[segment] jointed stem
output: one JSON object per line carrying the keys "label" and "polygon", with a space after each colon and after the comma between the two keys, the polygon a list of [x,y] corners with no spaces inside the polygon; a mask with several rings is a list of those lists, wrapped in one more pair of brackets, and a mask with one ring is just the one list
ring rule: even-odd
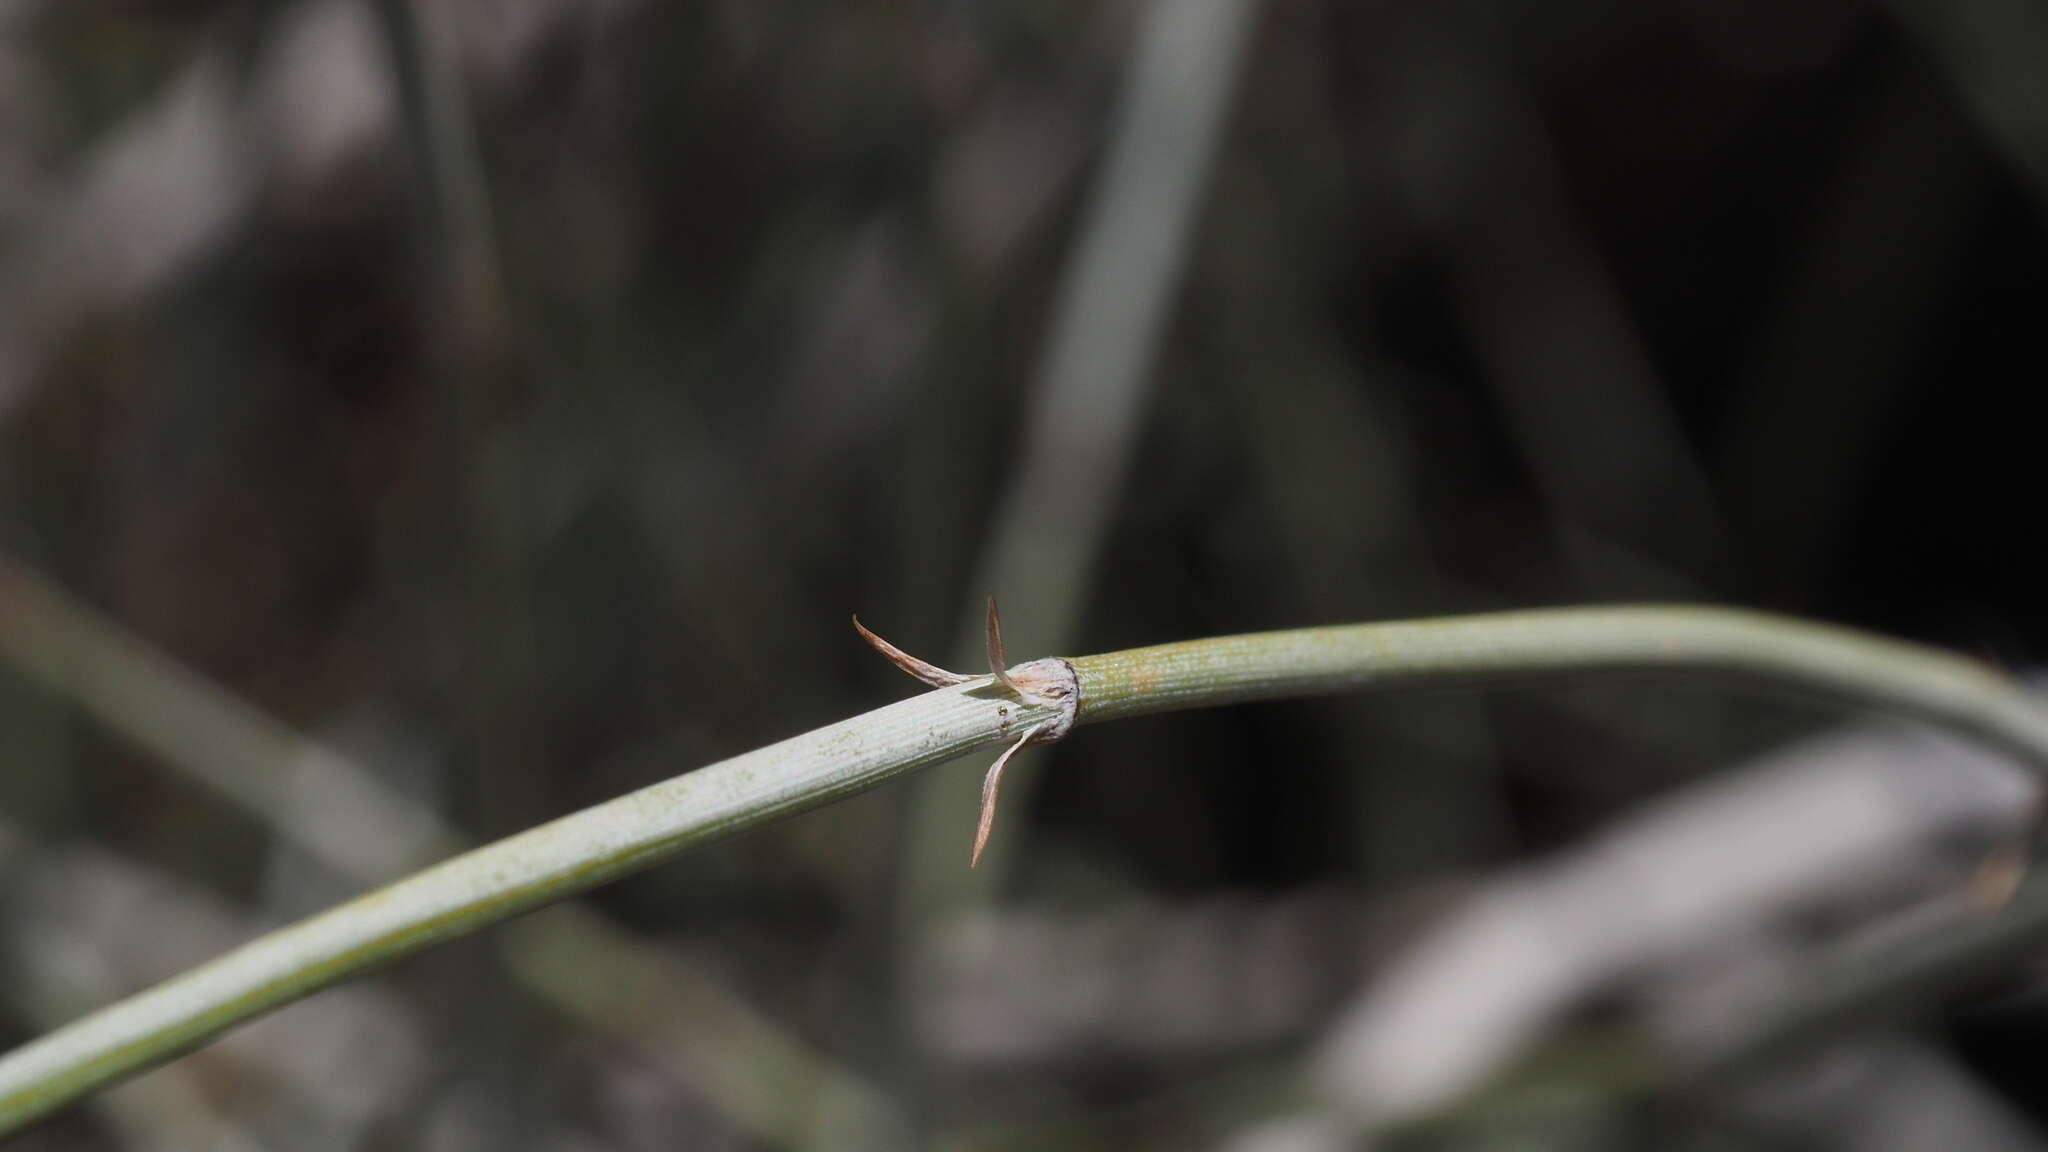
{"label": "jointed stem", "polygon": [[894,776],[1048,724],[1059,728],[1076,717],[1051,691],[1078,677],[1081,723],[1237,701],[1563,672],[1667,669],[1724,672],[1913,715],[1975,735],[2014,752],[2048,775],[2048,713],[2016,684],[1979,663],[1934,650],[1821,625],[1713,608],[1625,607],[1548,610],[1223,637],[1073,659],[1007,668],[1010,687],[977,677],[668,780],[441,863],[370,895],[266,936],[0,1057],[0,1134],[120,1078],[155,1065],[238,1023],[352,975],[650,865],[689,847],[876,786]]}

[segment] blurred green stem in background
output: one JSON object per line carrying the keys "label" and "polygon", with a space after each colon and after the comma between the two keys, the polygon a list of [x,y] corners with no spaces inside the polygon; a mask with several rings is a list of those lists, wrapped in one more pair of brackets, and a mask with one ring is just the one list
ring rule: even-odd
{"label": "blurred green stem in background", "polygon": [[[970,578],[954,653],[964,666],[977,666],[982,634],[982,591],[1002,594],[1018,634],[1061,646],[1076,633],[1106,531],[1120,500],[1149,404],[1158,336],[1169,320],[1218,148],[1229,127],[1236,83],[1258,34],[1263,6],[1258,0],[1184,0],[1145,6],[1116,108],[1105,155],[1059,288],[1052,326],[1031,383],[1016,465],[1004,486]],[[1010,841],[998,840],[982,868],[966,871],[939,866],[954,857],[953,829],[978,803],[976,783],[964,775],[926,778],[912,791],[901,904],[907,936],[988,897],[1006,875]],[[1029,799],[1030,776],[1011,783],[1013,802]]]}
{"label": "blurred green stem in background", "polygon": [[[918,696],[662,782],[448,860],[363,897],[271,934],[0,1057],[0,1134],[96,1089],[188,1050],[229,1027],[363,971],[651,865],[679,851],[871,788],[913,768],[948,760],[1052,717],[1050,708],[1008,696],[985,677]],[[2012,680],[1977,662],[1924,647],[1815,623],[1707,607],[1612,607],[1539,610],[1221,637],[1077,658],[1082,724],[1177,709],[1349,690],[1471,683],[1533,674],[1672,670],[1724,673],[1919,717],[2005,747],[2048,776],[2048,712]],[[17,607],[0,598],[0,626]],[[973,830],[960,828],[963,856]]]}

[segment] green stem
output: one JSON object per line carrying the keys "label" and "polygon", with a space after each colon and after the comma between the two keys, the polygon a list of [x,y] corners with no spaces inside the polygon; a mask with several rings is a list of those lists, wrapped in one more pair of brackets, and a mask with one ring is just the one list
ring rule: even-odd
{"label": "green stem", "polygon": [[[681,850],[876,786],[898,774],[1002,740],[1053,715],[979,680],[935,691],[676,777],[443,862],[366,896],[269,935],[0,1057],[0,1134],[126,1075],[162,1062],[247,1019],[355,974],[653,864]],[[1662,669],[1728,672],[1914,715],[1987,739],[2048,773],[2048,714],[2016,684],[1978,663],[1934,650],[1816,624],[1713,608],[1622,607],[1536,611],[1223,637],[1074,659],[1082,690],[1082,724],[1173,709],[1363,688],[1464,682],[1532,673]],[[972,829],[961,828],[963,857]]]}
{"label": "green stem", "polygon": [[1080,723],[1251,700],[1323,694],[1351,689],[1491,682],[1539,674],[1673,671],[1721,673],[1767,685],[1907,714],[1974,736],[2017,754],[2048,777],[2048,708],[2003,674],[1977,660],[1849,629],[1741,610],[1690,606],[1624,606],[1535,610],[1232,636],[1137,649],[1072,660],[1084,686]]}

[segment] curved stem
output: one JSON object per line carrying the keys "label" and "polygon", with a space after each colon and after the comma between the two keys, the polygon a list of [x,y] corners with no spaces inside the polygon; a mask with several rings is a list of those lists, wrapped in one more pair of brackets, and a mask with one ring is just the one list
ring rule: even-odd
{"label": "curved stem", "polygon": [[1829,625],[1741,610],[1696,605],[1544,609],[1240,635],[1134,649],[1071,660],[1082,684],[1081,724],[1185,708],[1359,689],[1490,682],[1533,675],[1661,671],[1728,674],[1768,686],[1909,715],[1968,734],[2015,753],[2048,777],[2048,707],[2006,676],[1980,661],[1923,646]]}
{"label": "curved stem", "polygon": [[[689,847],[870,788],[914,767],[940,762],[1055,718],[1056,708],[1008,693],[983,677],[938,690],[676,777],[443,862],[371,894],[266,936],[0,1057],[0,1134],[121,1077],[161,1062],[236,1024],[352,975],[653,864]],[[2011,749],[2048,775],[2048,713],[2014,683],[1977,662],[1926,648],[1831,627],[1719,608],[1621,607],[1533,611],[1214,638],[1074,659],[1082,693],[1081,724],[1173,709],[1364,688],[1469,681],[1532,673],[1660,669],[1730,672],[1926,718]]]}

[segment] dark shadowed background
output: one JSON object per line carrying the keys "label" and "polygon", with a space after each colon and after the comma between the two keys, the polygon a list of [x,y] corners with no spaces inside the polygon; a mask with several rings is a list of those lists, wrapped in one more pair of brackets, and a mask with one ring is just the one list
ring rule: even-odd
{"label": "dark shadowed background", "polygon": [[[912,652],[972,670],[981,596],[999,596],[1014,659],[1241,631],[1542,604],[1703,599],[1796,612],[1930,641],[2024,671],[2048,638],[2048,538],[2023,509],[2039,482],[2048,194],[2048,16],[2022,0],[1490,2],[944,0],[832,4],[737,0],[0,0],[0,1043],[10,1044],[435,857],[915,691],[853,635],[850,612]],[[2048,1148],[2039,984],[2011,968],[1723,1093],[1643,1104],[1632,1068],[1707,1050],[1756,997],[1790,996],[1843,942],[1952,898],[2027,799],[1998,761],[1808,703],[1671,678],[1239,707],[1108,725],[1021,758],[982,869],[965,868],[982,761],[962,762],[731,841],[303,1003],[19,1137],[32,1149],[1323,1148],[1332,1111],[1431,1120],[1390,1147]]]}

